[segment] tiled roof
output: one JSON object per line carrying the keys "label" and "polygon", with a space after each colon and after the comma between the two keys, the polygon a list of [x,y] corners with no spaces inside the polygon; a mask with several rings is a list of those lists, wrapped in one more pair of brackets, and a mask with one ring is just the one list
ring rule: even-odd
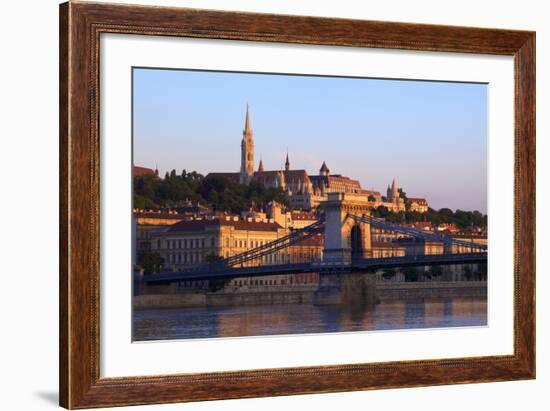
{"label": "tiled roof", "polygon": [[360,184],[358,180],[351,179],[351,178],[339,175],[338,176],[330,175],[328,177],[329,181],[329,185],[333,182],[347,183],[350,184],[355,185],[360,188]]}
{"label": "tiled roof", "polygon": [[[265,170],[261,173],[263,178],[268,177],[276,176],[279,172],[283,172],[285,176],[285,178],[294,177],[303,177],[307,176],[307,171],[305,170]],[[255,172],[256,177],[260,173],[256,172]]]}
{"label": "tiled roof", "polygon": [[427,221],[419,221],[414,224],[416,228],[431,228],[432,226],[431,222]]}
{"label": "tiled roof", "polygon": [[322,234],[316,234],[299,242],[294,244],[292,247],[309,246],[322,246],[324,242],[324,235]]}
{"label": "tiled roof", "polygon": [[133,169],[133,176],[153,175],[154,176],[156,175],[155,171],[152,169],[138,166],[134,166]]}
{"label": "tiled roof", "polygon": [[137,218],[159,219],[169,219],[180,220],[184,218],[184,216],[179,214],[175,214],[163,213],[156,212],[138,211],[139,212],[134,212],[134,216]]}
{"label": "tiled roof", "polygon": [[[352,186],[358,189],[361,189],[360,184],[358,180],[350,179],[349,177],[338,175],[331,175],[327,176],[320,175],[316,176],[310,176],[310,178],[315,185],[319,186],[322,181],[325,185],[329,187],[333,184],[342,184]],[[376,193],[378,192],[373,192]]]}
{"label": "tiled roof", "polygon": [[377,196],[381,196],[380,192],[375,191],[371,190],[369,190],[361,189],[360,192],[361,194],[372,195],[376,197]]}
{"label": "tiled roof", "polygon": [[292,210],[291,215],[293,220],[316,220],[317,218],[315,214],[316,213],[306,211]]}
{"label": "tiled roof", "polygon": [[426,203],[426,199],[424,198],[420,198],[408,197],[408,201],[412,203],[414,203],[412,202],[423,204],[421,203]]}
{"label": "tiled roof", "polygon": [[210,219],[182,221],[172,226],[168,231],[169,233],[180,232],[192,232],[203,231],[207,228],[214,227],[228,226],[233,227],[237,230],[256,231],[276,231],[282,227],[278,224],[274,222],[261,222],[244,220],[239,218],[236,222],[231,216],[229,220],[224,218]]}

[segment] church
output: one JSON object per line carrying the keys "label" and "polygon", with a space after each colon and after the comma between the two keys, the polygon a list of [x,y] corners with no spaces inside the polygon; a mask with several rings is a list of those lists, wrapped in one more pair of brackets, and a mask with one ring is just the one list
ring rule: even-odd
{"label": "church", "polygon": [[383,205],[395,211],[405,210],[404,200],[400,196],[397,185],[394,178],[391,189],[388,187],[387,199],[385,202],[380,192],[362,189],[359,181],[339,174],[331,174],[327,164],[323,162],[317,175],[309,175],[305,169],[292,169],[288,153],[283,167],[279,170],[265,170],[261,159],[257,169],[255,169],[255,158],[254,137],[251,126],[249,105],[246,108],[245,125],[242,133],[241,148],[241,166],[239,172],[216,172],[208,174],[206,178],[217,176],[224,177],[243,184],[248,184],[254,180],[268,187],[279,188],[285,192],[292,208],[306,210],[314,209],[323,201],[327,199],[328,193],[334,192],[347,193],[352,193],[368,197],[368,201],[373,203],[373,206]]}

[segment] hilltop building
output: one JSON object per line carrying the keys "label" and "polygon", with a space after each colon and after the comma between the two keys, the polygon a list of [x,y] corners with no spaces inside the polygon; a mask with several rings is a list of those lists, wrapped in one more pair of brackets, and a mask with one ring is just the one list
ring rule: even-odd
{"label": "hilltop building", "polygon": [[159,177],[159,172],[157,168],[155,168],[155,170],[149,168],[138,166],[133,166],[133,177],[148,176]]}
{"label": "hilltop building", "polygon": [[[241,148],[241,164],[239,172],[216,172],[208,174],[207,177],[224,177],[243,184],[248,184],[254,180],[269,188],[278,188],[285,192],[291,208],[305,210],[312,210],[328,198],[328,193],[352,193],[358,195],[364,195],[374,208],[382,205],[393,211],[402,211],[406,210],[405,199],[400,196],[398,185],[394,179],[387,191],[387,202],[378,191],[370,190],[364,190],[358,180],[339,174],[332,174],[324,160],[317,175],[309,175],[305,169],[292,169],[288,152],[287,151],[284,167],[278,170],[266,170],[261,159],[256,171],[254,162],[255,152],[254,136],[251,126],[250,111],[247,104],[244,129],[242,133]],[[423,199],[415,199],[415,209],[427,211],[427,202]]]}

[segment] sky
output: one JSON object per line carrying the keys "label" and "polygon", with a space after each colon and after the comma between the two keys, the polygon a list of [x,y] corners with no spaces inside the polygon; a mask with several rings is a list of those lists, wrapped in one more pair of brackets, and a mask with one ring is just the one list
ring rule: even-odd
{"label": "sky", "polygon": [[317,175],[324,160],[332,173],[360,180],[362,188],[380,191],[383,196],[393,177],[409,197],[425,197],[433,209],[447,208],[487,212],[487,84],[288,75],[133,68],[133,135],[134,165],[152,168],[157,166],[162,175],[171,169],[193,171],[205,174],[212,172],[238,172],[240,168],[240,147],[247,103],[250,107],[251,126],[254,134],[256,170],[261,157],[266,171],[283,169],[287,150],[289,154],[291,169],[305,169],[311,175]]}

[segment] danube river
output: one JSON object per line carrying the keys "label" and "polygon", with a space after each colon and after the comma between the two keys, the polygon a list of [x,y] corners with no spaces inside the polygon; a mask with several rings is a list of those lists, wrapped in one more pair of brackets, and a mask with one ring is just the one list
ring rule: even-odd
{"label": "danube river", "polygon": [[453,297],[381,302],[375,305],[321,304],[246,305],[242,306],[212,307],[194,307],[177,309],[145,310],[135,310],[134,315],[134,341],[249,336],[361,331],[451,327],[474,326],[487,326],[487,301],[485,297]]}

